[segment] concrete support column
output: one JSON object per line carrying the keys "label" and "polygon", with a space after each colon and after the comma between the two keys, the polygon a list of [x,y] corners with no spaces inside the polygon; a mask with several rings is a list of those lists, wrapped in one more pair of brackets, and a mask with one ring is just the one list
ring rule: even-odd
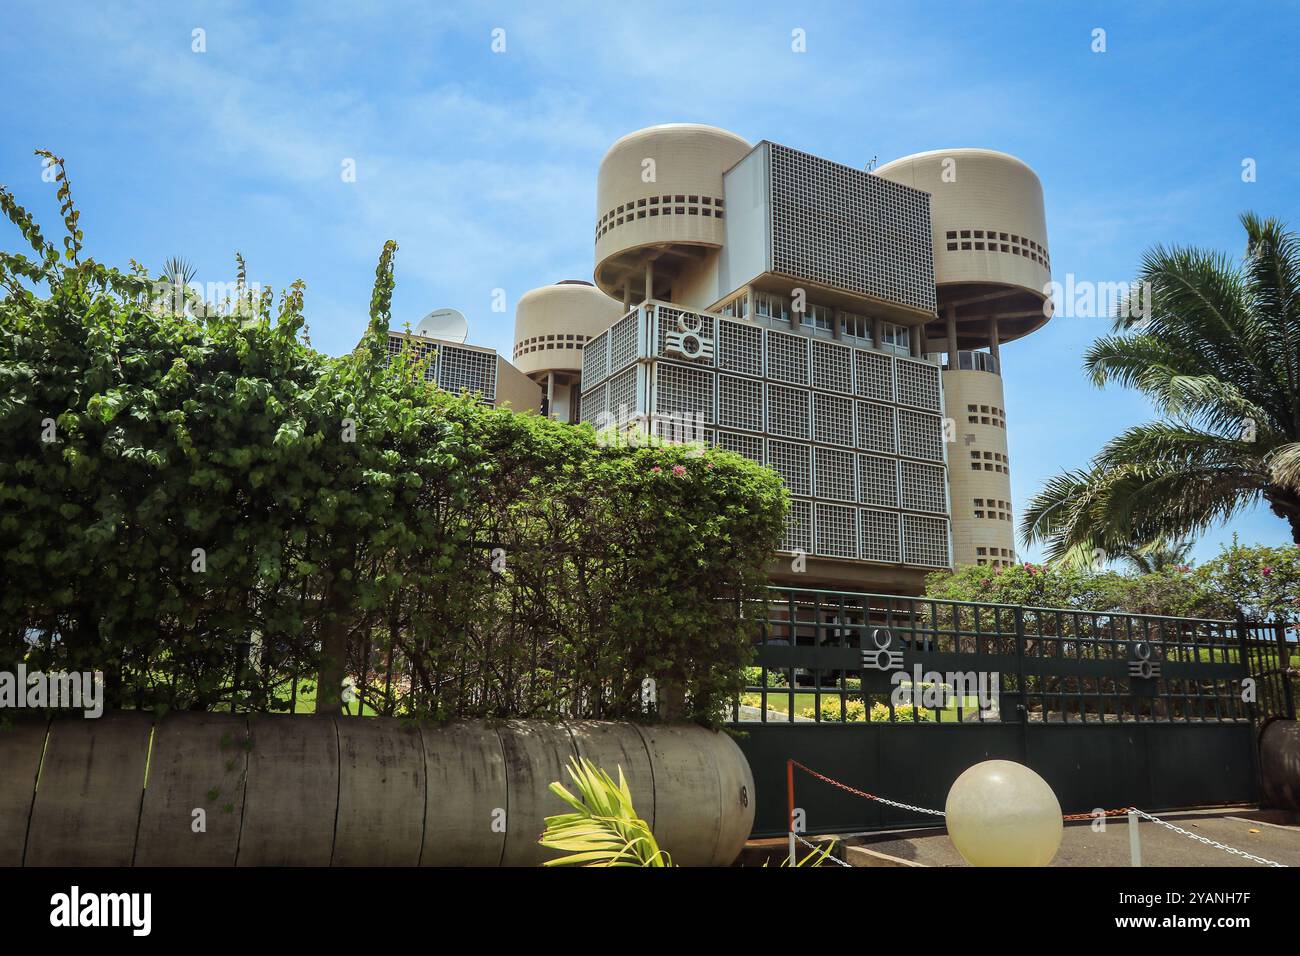
{"label": "concrete support column", "polygon": [[910,330],[910,349],[913,357],[922,357],[924,353],[924,346],[922,330],[920,326],[913,326]]}
{"label": "concrete support column", "polygon": [[989,320],[990,354],[998,361],[999,375],[1001,371],[1000,364],[1000,348],[998,338],[999,334],[998,327],[998,315],[992,314]]}
{"label": "concrete support column", "polygon": [[631,309],[631,301],[632,295],[630,282],[624,285],[623,292],[623,312],[625,316]]}
{"label": "concrete support column", "polygon": [[654,297],[653,293],[654,281],[654,265],[653,260],[647,260],[645,270],[645,299],[648,300]]}
{"label": "concrete support column", "polygon": [[883,320],[877,316],[872,319],[872,336],[873,346],[878,349],[882,348],[883,338]]}
{"label": "concrete support column", "polygon": [[958,349],[956,315],[956,305],[949,305],[946,310],[947,342],[949,367],[953,369],[958,368]]}
{"label": "concrete support column", "polygon": [[547,417],[552,419],[556,418],[554,409],[555,375],[553,371],[548,371],[546,385]]}

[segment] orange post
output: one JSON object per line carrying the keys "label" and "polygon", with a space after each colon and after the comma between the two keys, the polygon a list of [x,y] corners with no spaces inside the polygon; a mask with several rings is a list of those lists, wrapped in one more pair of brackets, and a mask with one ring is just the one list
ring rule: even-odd
{"label": "orange post", "polygon": [[794,759],[787,759],[787,789],[788,811],[788,841],[789,865],[796,866],[795,827],[794,776]]}

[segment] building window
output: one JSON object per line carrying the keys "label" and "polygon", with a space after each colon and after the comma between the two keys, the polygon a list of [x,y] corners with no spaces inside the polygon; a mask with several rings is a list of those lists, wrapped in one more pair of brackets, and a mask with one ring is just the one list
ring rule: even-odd
{"label": "building window", "polygon": [[[721,315],[742,318],[748,315],[748,294],[742,294],[729,302],[719,310]],[[762,293],[759,293],[755,295],[757,300]]]}
{"label": "building window", "polygon": [[872,339],[872,318],[861,314],[848,312],[842,312],[840,316],[840,328],[842,337],[870,343]]}
{"label": "building window", "polygon": [[801,316],[801,323],[804,327],[829,332],[833,329],[834,312],[830,307],[808,303],[806,312]]}
{"label": "building window", "polygon": [[766,292],[755,291],[755,314],[788,322],[789,318],[788,303],[784,296]]}
{"label": "building window", "polygon": [[883,350],[893,352],[900,355],[910,355],[910,338],[909,331],[906,327],[892,323],[882,322],[882,339],[880,346]]}

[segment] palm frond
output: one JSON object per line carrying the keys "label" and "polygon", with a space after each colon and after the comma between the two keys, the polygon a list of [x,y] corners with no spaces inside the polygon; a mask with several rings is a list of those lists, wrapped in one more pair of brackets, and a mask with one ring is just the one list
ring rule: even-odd
{"label": "palm frond", "polygon": [[181,257],[174,256],[167,259],[164,264],[163,275],[167,282],[174,285],[188,286],[194,279],[197,274],[197,270],[188,260]]}
{"label": "palm frond", "polygon": [[1146,316],[1117,315],[1113,334],[1098,339],[1085,354],[1084,370],[1098,387],[1113,383],[1139,390],[1152,401],[1161,420],[1131,428],[1107,443],[1087,467],[1049,479],[1024,513],[1019,531],[1026,543],[1043,542],[1048,560],[1082,561],[1097,547],[1112,556],[1131,554],[1140,567],[1151,563],[1140,549],[1197,535],[1263,498],[1288,522],[1300,542],[1300,239],[1278,222],[1247,214],[1241,220],[1247,234],[1247,255],[1239,264],[1220,253],[1189,248],[1157,246],[1144,255],[1135,285],[1151,289]]}
{"label": "palm frond", "polygon": [[660,849],[648,824],[636,815],[630,791],[621,767],[617,767],[618,783],[586,758],[570,758],[568,772],[579,793],[574,795],[558,781],[551,783],[549,789],[573,808],[574,812],[546,817],[546,829],[538,843],[550,849],[566,851],[567,855],[546,861],[545,866],[573,865],[596,866],[672,867],[670,854]]}
{"label": "palm frond", "polygon": [[1292,442],[1273,449],[1266,461],[1269,478],[1273,484],[1300,495],[1300,442]]}

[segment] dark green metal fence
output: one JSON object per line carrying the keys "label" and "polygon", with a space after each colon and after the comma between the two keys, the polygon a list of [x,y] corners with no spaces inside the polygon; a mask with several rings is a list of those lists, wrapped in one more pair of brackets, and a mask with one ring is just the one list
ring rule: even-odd
{"label": "dark green metal fence", "polygon": [[[752,682],[733,706],[731,720],[755,773],[758,796],[757,834],[784,833],[784,762],[791,757],[853,786],[920,806],[941,806],[952,780],[969,765],[998,756],[1032,766],[1055,788],[1065,813],[1136,804],[1152,810],[1256,800],[1253,739],[1257,719],[1270,714],[1294,715],[1284,630],[1268,624],[946,601],[936,599],[778,587],[771,589],[769,603],[748,609],[760,622]],[[842,832],[922,823],[904,810],[868,804],[828,787],[808,788],[808,832]]]}

